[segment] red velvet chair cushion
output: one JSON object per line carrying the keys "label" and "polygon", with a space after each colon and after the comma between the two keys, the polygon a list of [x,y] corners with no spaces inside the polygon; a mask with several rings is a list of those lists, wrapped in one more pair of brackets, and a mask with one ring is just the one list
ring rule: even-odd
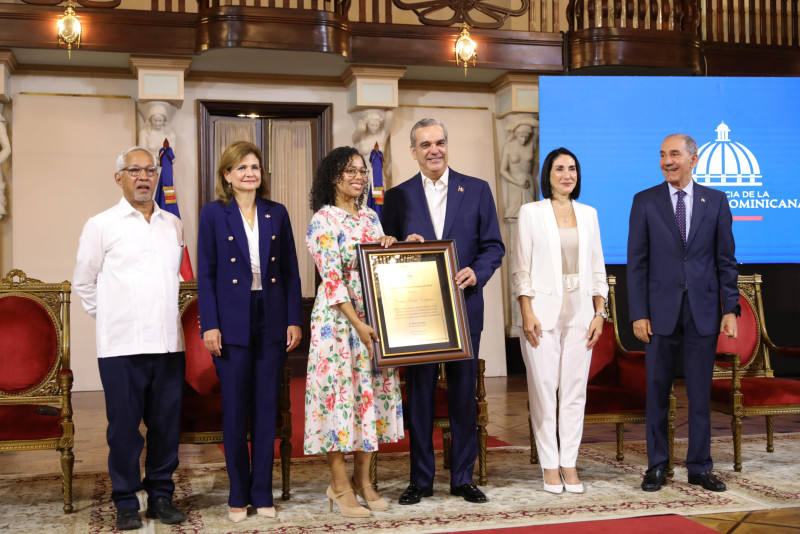
{"label": "red velvet chair cushion", "polygon": [[185,382],[196,392],[202,395],[219,393],[221,389],[212,360],[213,356],[207,350],[200,335],[200,328],[198,320],[198,304],[196,298],[186,308],[181,317],[184,333],[186,352],[186,367]]}
{"label": "red velvet chair cushion", "polygon": [[0,390],[10,393],[18,393],[33,388],[44,379],[58,357],[58,340],[55,325],[43,306],[31,299],[19,296],[11,295],[0,299],[0,348]]}
{"label": "red velvet chair cushion", "polygon": [[593,386],[591,385],[587,387],[587,396],[585,410],[585,414],[589,415],[594,414],[644,412],[645,408],[645,404],[646,400],[643,392],[634,391],[626,387],[615,387]]}
{"label": "red velvet chair cushion", "polygon": [[[747,300],[744,296],[740,295],[739,303],[741,307],[741,316],[737,319],[738,329],[738,336],[734,339],[728,339],[722,332],[718,337],[717,352],[720,353],[728,352],[740,354],[741,359],[740,362],[743,366],[747,364],[753,356],[757,347],[758,337],[758,324],[752,308]],[[730,368],[730,364],[726,362],[718,362],[719,366]]]}
{"label": "red velvet chair cushion", "polygon": [[[589,383],[593,382],[597,376],[615,362],[615,337],[613,324],[605,320],[603,326],[603,330],[600,338],[593,348],[589,374]],[[613,375],[617,375],[615,369]],[[608,378],[602,380],[604,383]]]}
{"label": "red velvet chair cushion", "polygon": [[[741,391],[743,395],[743,406],[773,406],[800,405],[800,380],[763,377],[765,378],[749,378],[741,379]],[[731,386],[731,380],[727,379],[712,380],[711,400],[716,402],[725,403],[730,402]]]}
{"label": "red velvet chair cushion", "polygon": [[40,415],[37,410],[42,406],[34,405],[9,405],[0,407],[0,441],[7,440],[34,440],[60,437],[62,433],[60,411],[58,410],[59,415]]}

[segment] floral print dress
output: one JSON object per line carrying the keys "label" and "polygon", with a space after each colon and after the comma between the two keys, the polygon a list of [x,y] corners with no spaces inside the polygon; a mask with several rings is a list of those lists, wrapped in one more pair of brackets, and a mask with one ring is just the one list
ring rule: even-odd
{"label": "floral print dress", "polygon": [[361,279],[358,267],[357,244],[374,242],[384,235],[377,214],[363,205],[355,216],[338,207],[326,205],[313,215],[306,237],[306,245],[313,257],[322,280],[311,315],[311,335],[306,384],[304,452],[309,455],[335,451],[376,451],[379,443],[393,442],[403,438],[403,418],[399,378],[395,369],[374,370],[366,347],[344,314],[331,305],[350,301],[361,319],[365,318]]}

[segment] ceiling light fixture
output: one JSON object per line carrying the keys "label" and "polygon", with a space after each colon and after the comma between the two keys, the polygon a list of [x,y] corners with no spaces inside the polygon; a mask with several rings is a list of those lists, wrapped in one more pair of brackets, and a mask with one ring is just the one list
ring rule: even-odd
{"label": "ceiling light fixture", "polygon": [[57,36],[59,45],[66,44],[68,49],[68,58],[71,58],[71,52],[72,46],[74,43],[77,50],[80,46],[82,31],[81,23],[75,14],[74,6],[71,0],[67,0],[66,8],[63,16],[58,19],[57,24]]}
{"label": "ceiling light fixture", "polygon": [[471,59],[474,68],[476,64],[477,54],[476,50],[477,46],[475,42],[471,37],[468,30],[468,26],[465,22],[462,23],[460,35],[456,40],[454,50],[456,63],[458,67],[463,62],[465,77],[467,71],[468,63]]}

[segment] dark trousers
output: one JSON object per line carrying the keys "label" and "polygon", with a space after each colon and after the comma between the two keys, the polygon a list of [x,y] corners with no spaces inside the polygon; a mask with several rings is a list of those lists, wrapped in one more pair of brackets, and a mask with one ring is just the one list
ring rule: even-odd
{"label": "dark trousers", "polygon": [[690,475],[710,471],[713,465],[710,452],[710,392],[718,334],[703,336],[697,331],[686,294],[684,294],[679,318],[674,332],[667,336],[654,335],[646,346],[646,429],[648,464],[650,468],[666,469],[668,462],[667,420],[669,405],[669,395],[674,375],[675,364],[679,354],[683,353],[686,388],[689,401],[689,446],[685,465]]}
{"label": "dark trousers", "polygon": [[[476,423],[477,417],[476,394],[477,356],[479,352],[480,334],[470,336],[475,357],[469,361],[449,362],[445,364],[446,370],[448,394],[448,409],[451,434],[450,481],[452,488],[472,482],[473,472],[478,450]],[[411,464],[410,483],[424,487],[432,487],[435,473],[435,463],[432,439],[435,408],[435,386],[438,374],[439,364],[425,364],[406,367],[407,410],[410,416],[408,426],[410,433],[410,456]]]}
{"label": "dark trousers", "polygon": [[[182,395],[185,371],[185,352],[108,357],[97,359],[104,392],[108,422],[107,439],[109,447],[108,467],[112,485],[112,498],[117,509],[139,509],[139,503],[135,493],[144,488],[150,502],[162,496],[171,500],[175,487],[172,476],[177,467]],[[142,419],[147,427],[147,450],[145,462],[145,478],[142,482],[139,463],[145,440],[138,429]]]}
{"label": "dark trousers", "polygon": [[[230,483],[229,506],[239,508],[251,504],[256,508],[273,506],[272,479],[277,410],[282,370],[286,357],[284,344],[267,341],[265,313],[261,292],[251,292],[250,327],[251,337],[249,346],[226,345],[224,331],[222,335],[222,357],[213,358],[222,389],[223,431],[226,465]],[[251,451],[248,450],[247,429],[251,429]]]}

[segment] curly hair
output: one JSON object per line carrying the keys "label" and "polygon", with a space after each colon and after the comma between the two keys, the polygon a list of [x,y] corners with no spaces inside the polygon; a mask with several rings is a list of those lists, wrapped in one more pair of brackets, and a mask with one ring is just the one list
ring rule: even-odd
{"label": "curly hair", "polygon": [[251,154],[255,156],[261,169],[261,182],[256,193],[257,197],[269,199],[269,185],[264,174],[263,157],[260,148],[254,144],[246,141],[236,141],[227,146],[220,157],[215,183],[215,196],[216,200],[220,200],[224,206],[228,206],[233,198],[233,189],[225,178],[224,172],[230,172],[242,159]]}
{"label": "curly hair", "polygon": [[[355,147],[345,146],[333,149],[320,163],[315,173],[309,197],[311,210],[316,212],[326,205],[335,205],[336,197],[336,184],[340,182],[345,171],[354,157],[359,157],[364,164],[364,160]],[[369,189],[368,183],[356,201],[358,208],[362,205]]]}

